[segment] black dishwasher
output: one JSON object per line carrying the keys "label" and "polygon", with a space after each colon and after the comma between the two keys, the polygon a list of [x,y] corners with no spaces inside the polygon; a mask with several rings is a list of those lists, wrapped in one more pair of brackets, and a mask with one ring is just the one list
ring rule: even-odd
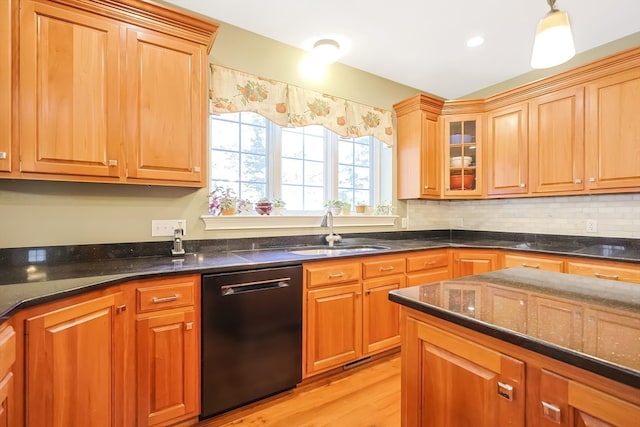
{"label": "black dishwasher", "polygon": [[276,393],[292,388],[301,381],[302,359],[302,266],[291,266],[238,272],[203,275],[202,290],[201,411],[200,420],[209,417]]}

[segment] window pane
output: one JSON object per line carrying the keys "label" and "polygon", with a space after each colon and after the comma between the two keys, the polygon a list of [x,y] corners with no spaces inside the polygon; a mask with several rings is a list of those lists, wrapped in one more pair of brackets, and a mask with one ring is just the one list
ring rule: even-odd
{"label": "window pane", "polygon": [[266,184],[266,165],[267,161],[266,156],[253,155],[247,154],[241,156],[242,162],[242,168],[241,181],[258,181]]}
{"label": "window pane", "polygon": [[370,165],[370,157],[371,159],[370,150],[370,144],[367,142],[366,144],[358,143],[354,144],[354,165],[369,167]]}
{"label": "window pane", "polygon": [[282,158],[282,180],[283,184],[303,184],[303,162],[300,160]]}
{"label": "window pane", "polygon": [[[217,119],[212,119],[211,134],[211,140],[212,148],[237,151],[239,144],[239,126],[238,124]],[[214,120],[215,120],[215,125],[213,125]]]}
{"label": "window pane", "polygon": [[322,187],[305,187],[304,194],[304,206],[305,210],[324,210],[324,191]]}
{"label": "window pane", "polygon": [[213,182],[224,181],[236,181],[239,176],[239,153],[213,150],[211,156],[211,179]]}
{"label": "window pane", "polygon": [[353,138],[339,138],[338,143],[338,195],[341,200],[352,203],[359,203],[372,204],[371,192],[372,182],[372,162],[371,149],[374,138],[368,137],[355,139]]}
{"label": "window pane", "polygon": [[304,162],[304,185],[323,186],[324,180],[324,167],[323,163],[319,162],[308,162]]}
{"label": "window pane", "polygon": [[287,210],[304,210],[303,187],[301,186],[283,185],[282,190],[282,199],[286,201],[287,205]]}
{"label": "window pane", "polygon": [[304,145],[304,154],[306,159],[311,160],[324,161],[324,137],[315,137],[305,136]]}
{"label": "window pane", "polygon": [[241,150],[244,152],[262,153],[266,153],[266,141],[265,136],[266,132],[266,128],[246,125],[242,125],[241,128]]}

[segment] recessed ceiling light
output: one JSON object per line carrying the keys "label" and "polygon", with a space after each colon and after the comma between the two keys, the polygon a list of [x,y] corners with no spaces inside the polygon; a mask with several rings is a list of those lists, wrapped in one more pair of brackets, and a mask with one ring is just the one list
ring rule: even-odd
{"label": "recessed ceiling light", "polygon": [[484,37],[480,36],[476,36],[469,38],[466,43],[466,46],[472,48],[477,47],[483,44],[485,40]]}

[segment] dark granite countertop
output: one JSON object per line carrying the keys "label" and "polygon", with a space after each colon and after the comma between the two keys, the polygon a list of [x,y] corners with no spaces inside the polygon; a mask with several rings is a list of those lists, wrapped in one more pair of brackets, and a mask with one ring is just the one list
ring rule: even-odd
{"label": "dark granite countertop", "polygon": [[[60,246],[0,249],[0,321],[7,318],[18,309],[56,299],[77,294],[89,289],[103,287],[129,280],[163,275],[228,271],[298,264],[309,261],[327,259],[327,255],[297,255],[290,252],[291,248],[315,247],[322,243],[322,236],[295,236],[276,238],[230,239],[195,241],[183,241],[187,254],[181,257],[169,257],[170,241],[95,245]],[[385,247],[375,251],[354,253],[347,256],[364,256],[405,252],[432,248],[465,247],[518,250],[529,252],[579,256],[587,258],[617,260],[640,264],[640,239],[619,239],[503,233],[439,230],[420,232],[397,232],[345,235],[339,246],[360,246],[372,245]]]}
{"label": "dark granite countertop", "polygon": [[[523,268],[513,268],[391,291],[388,298],[397,303],[570,364],[636,388],[640,387],[640,331],[632,328],[640,319],[640,285]],[[585,322],[594,322],[598,312],[607,313],[606,316],[616,316],[634,338],[622,343],[614,340],[620,339],[620,334],[607,335],[607,329],[593,325],[576,332],[582,339],[573,341],[567,337],[571,335],[571,325],[558,326],[553,320],[537,315],[537,305],[551,300],[561,303],[565,309],[571,305]],[[500,313],[492,311],[492,295],[503,290],[519,295],[507,315],[501,318]]]}

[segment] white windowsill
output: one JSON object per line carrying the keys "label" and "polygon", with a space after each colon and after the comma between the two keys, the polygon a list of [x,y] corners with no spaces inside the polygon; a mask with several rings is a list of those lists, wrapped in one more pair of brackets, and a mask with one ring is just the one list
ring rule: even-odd
{"label": "white windowsill", "polygon": [[[320,227],[323,217],[319,215],[271,215],[265,216],[251,215],[218,216],[206,215],[202,215],[201,218],[205,224],[205,230],[253,229],[304,228]],[[398,215],[342,215],[334,217],[334,227],[386,227],[395,225],[395,221]]]}

